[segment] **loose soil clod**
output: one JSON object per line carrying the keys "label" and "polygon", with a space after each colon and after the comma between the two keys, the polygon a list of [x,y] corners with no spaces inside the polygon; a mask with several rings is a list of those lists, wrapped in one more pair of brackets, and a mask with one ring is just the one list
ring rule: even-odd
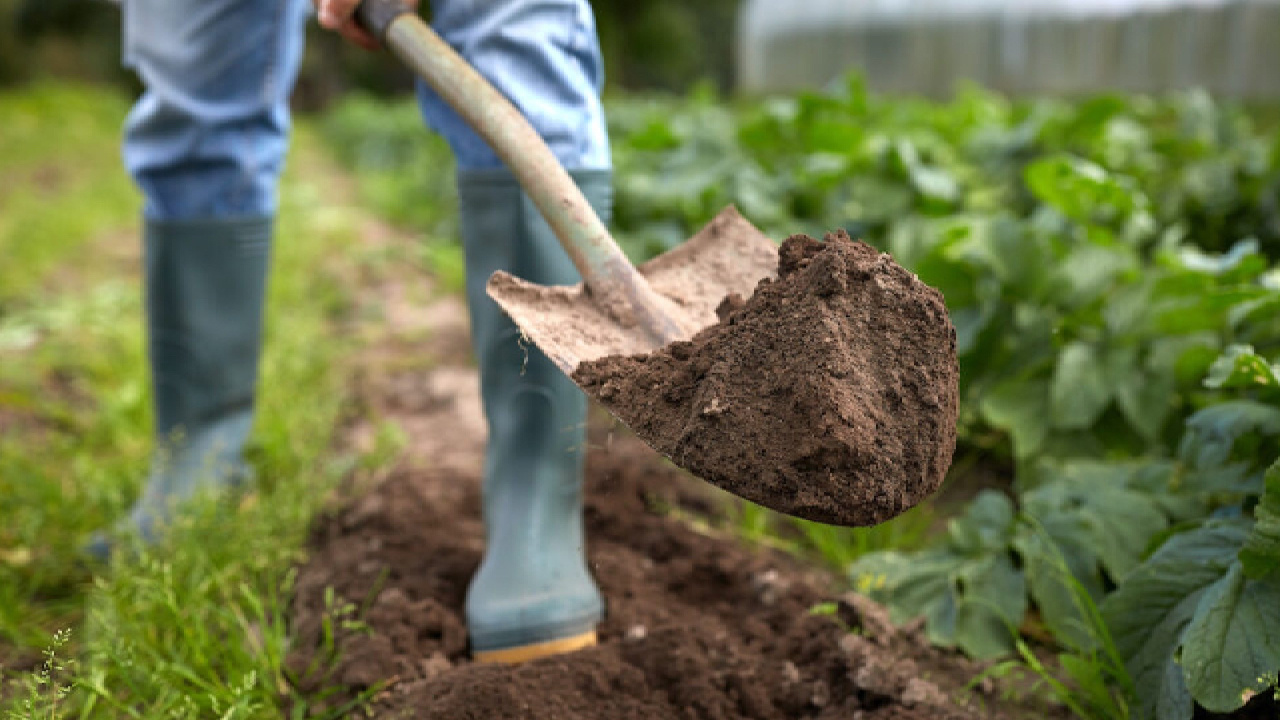
{"label": "loose soil clod", "polygon": [[787,239],[780,250],[778,279],[763,279],[749,300],[730,295],[717,311],[721,321],[686,342],[677,342],[649,354],[607,357],[581,363],[572,377],[655,449],[701,478],[742,497],[787,514],[836,525],[874,525],[910,509],[940,486],[952,459],[959,387],[954,332],[941,295],[885,255],[839,231],[822,242],[801,234]]}

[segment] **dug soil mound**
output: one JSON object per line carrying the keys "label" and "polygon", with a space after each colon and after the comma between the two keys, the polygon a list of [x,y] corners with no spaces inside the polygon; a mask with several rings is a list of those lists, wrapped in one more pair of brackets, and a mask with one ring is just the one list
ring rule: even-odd
{"label": "dug soil mound", "polygon": [[780,250],[777,279],[763,279],[747,301],[731,295],[717,312],[721,320],[686,342],[677,342],[646,355],[610,356],[580,364],[572,377],[653,447],[695,475],[744,498],[791,515],[836,525],[875,525],[902,513],[938,489],[949,467],[955,443],[958,385],[955,336],[942,296],[884,254],[840,231],[820,242],[803,234],[787,239]]}
{"label": "dug soil mound", "polygon": [[[480,486],[484,436],[476,371],[465,365],[465,314],[447,297],[403,313],[389,313],[390,336],[359,362],[353,415],[339,442],[361,452],[375,452],[381,422],[395,422],[410,440],[392,471],[373,470],[374,485],[347,505],[320,518],[313,527],[308,561],[299,569],[289,622],[293,643],[287,667],[311,708],[348,712],[359,697],[372,694],[372,714],[386,718],[583,720],[776,718],[913,719],[1002,717],[1000,693],[985,681],[971,695],[961,689],[980,672],[971,662],[929,647],[914,629],[893,630],[881,608],[858,596],[841,596],[841,581],[778,551],[745,545],[715,528],[726,497],[675,468],[629,434],[613,433],[606,422],[592,423],[585,511],[589,561],[609,605],[597,647],[516,667],[475,665],[469,661],[463,610],[466,588],[483,552]],[[398,307],[392,284],[380,280],[367,290],[369,311]],[[431,360],[429,370],[397,359]]]}
{"label": "dug soil mound", "polygon": [[[356,503],[319,521],[313,532],[311,560],[299,573],[292,622],[296,648],[289,664],[304,690],[317,697],[339,687],[324,703],[336,708],[382,682],[373,706],[378,717],[611,719],[696,718],[930,718],[998,717],[991,708],[970,710],[961,702],[977,700],[959,690],[978,670],[962,660],[932,649],[911,631],[894,631],[881,607],[854,595],[823,605],[838,598],[831,578],[777,552],[750,548],[687,518],[713,513],[719,499],[631,438],[596,438],[599,448],[590,455],[586,516],[589,562],[609,604],[598,647],[513,667],[470,664],[462,610],[467,583],[482,554],[478,478],[451,471],[400,470]],[[325,642],[326,626],[336,627],[333,645]]]}

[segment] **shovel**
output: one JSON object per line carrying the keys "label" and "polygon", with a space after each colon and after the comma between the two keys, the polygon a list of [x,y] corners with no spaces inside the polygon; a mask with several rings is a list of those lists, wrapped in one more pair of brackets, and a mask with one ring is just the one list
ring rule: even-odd
{"label": "shovel", "polygon": [[[778,278],[779,248],[729,206],[691,239],[636,268],[629,262],[571,178],[518,110],[399,0],[364,0],[358,11],[359,21],[440,94],[496,151],[549,224],[584,281],[574,286],[541,286],[500,271],[488,278],[487,293],[565,374],[652,447],[703,480],[782,513],[830,524],[872,526],[906,510],[939,487],[952,458],[958,397],[954,332],[941,295],[884,255],[844,237],[824,244],[799,236],[784,243],[787,277]],[[589,378],[604,365],[634,366],[657,357],[654,367],[699,372],[690,360],[697,343],[683,344],[706,329],[697,342],[719,343],[696,392],[685,398],[668,380],[632,374],[618,382]],[[743,372],[743,363],[767,359],[770,366]]]}
{"label": "shovel", "polygon": [[576,286],[541,286],[499,271],[488,280],[487,292],[512,319],[523,333],[570,378],[581,363],[610,355],[630,355],[649,352],[679,340],[687,340],[702,329],[717,322],[716,308],[730,293],[750,297],[760,279],[775,275],[778,259],[776,245],[729,206],[686,243],[637,267],[632,265],[568,174],[522,114],[408,7],[398,0],[364,0],[357,11],[357,20],[447,101],[502,159],[553,230],[584,281]]}

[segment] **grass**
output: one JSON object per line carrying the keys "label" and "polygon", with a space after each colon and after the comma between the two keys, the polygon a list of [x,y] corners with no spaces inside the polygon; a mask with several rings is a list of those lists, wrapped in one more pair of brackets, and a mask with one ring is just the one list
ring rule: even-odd
{"label": "grass", "polygon": [[[116,94],[43,84],[22,93],[5,95],[0,101],[4,132],[0,134],[0,158],[4,158],[0,178],[0,284],[0,309],[32,294],[55,267],[83,265],[75,252],[93,237],[97,228],[125,226],[136,213],[138,202],[120,168],[119,143],[120,123],[127,106],[126,99]],[[55,202],[62,211],[49,212]]]}
{"label": "grass", "polygon": [[[308,522],[355,460],[330,451],[333,428],[344,402],[344,361],[359,348],[336,321],[352,306],[349,271],[365,251],[356,242],[359,212],[336,205],[324,178],[334,172],[305,122],[297,134],[285,183],[274,255],[260,400],[251,456],[263,482],[234,506],[209,496],[195,501],[157,549],[98,573],[88,570],[77,551],[88,535],[123,513],[139,488],[150,447],[151,410],[144,359],[137,243],[139,201],[118,160],[119,129],[128,103],[119,96],[83,88],[42,86],[0,96],[0,151],[7,160],[0,172],[0,340],[0,587],[0,665],[36,668],[0,693],[0,716],[37,717],[61,716],[96,717],[276,717],[291,692],[284,660],[288,645],[284,617]],[[59,638],[59,677],[41,684],[37,660]]]}
{"label": "grass", "polygon": [[1043,526],[1036,521],[1034,531],[1047,548],[1051,548],[1048,568],[1061,590],[1069,599],[1078,615],[1072,632],[1060,635],[1061,646],[1052,665],[1041,658],[1023,637],[1016,638],[1016,657],[993,664],[970,683],[975,685],[987,677],[1017,679],[1026,692],[1050,703],[1064,707],[1080,720],[1128,720],[1131,716],[1130,698],[1134,697],[1134,684],[1094,597],[1072,573],[1064,556],[1049,542],[1049,537]]}
{"label": "grass", "polygon": [[735,533],[747,541],[779,548],[825,565],[836,573],[843,573],[853,562],[866,553],[891,549],[908,550],[922,547],[934,525],[934,510],[930,504],[920,505],[887,522],[871,527],[838,527],[787,517],[746,501],[734,501],[730,522]]}

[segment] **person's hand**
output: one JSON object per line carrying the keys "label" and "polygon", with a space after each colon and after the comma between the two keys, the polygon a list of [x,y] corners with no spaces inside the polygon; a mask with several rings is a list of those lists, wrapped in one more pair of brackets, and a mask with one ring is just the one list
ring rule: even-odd
{"label": "person's hand", "polygon": [[[318,22],[321,26],[338,32],[346,39],[366,49],[375,49],[379,46],[377,40],[362,28],[353,16],[361,0],[313,0],[317,11]],[[405,0],[406,3],[416,9],[419,4],[418,0]]]}

